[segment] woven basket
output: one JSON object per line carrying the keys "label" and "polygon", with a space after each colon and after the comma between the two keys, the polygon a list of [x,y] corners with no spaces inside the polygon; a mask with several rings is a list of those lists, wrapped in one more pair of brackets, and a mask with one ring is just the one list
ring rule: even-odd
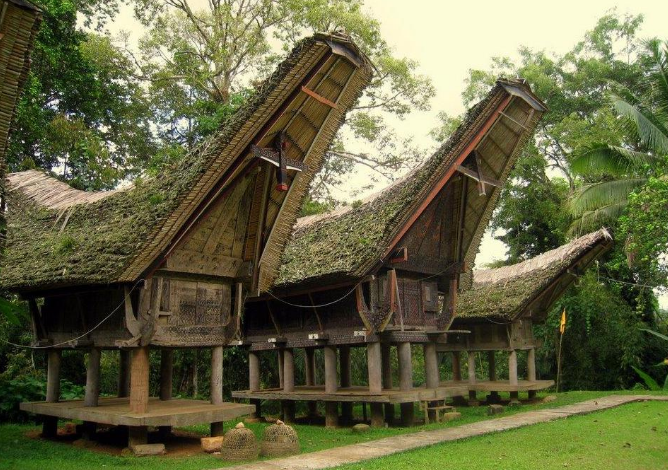
{"label": "woven basket", "polygon": [[265,430],[263,440],[261,446],[261,455],[268,457],[277,457],[296,454],[300,451],[298,436],[294,428],[279,421],[276,424],[268,426]]}
{"label": "woven basket", "polygon": [[226,460],[246,460],[257,459],[259,452],[258,445],[254,433],[250,430],[242,426],[233,428],[225,434],[221,450],[222,457]]}

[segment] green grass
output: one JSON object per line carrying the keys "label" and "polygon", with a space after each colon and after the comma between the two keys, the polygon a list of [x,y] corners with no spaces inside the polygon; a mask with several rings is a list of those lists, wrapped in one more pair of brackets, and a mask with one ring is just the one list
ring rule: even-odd
{"label": "green grass", "polygon": [[542,470],[571,468],[576,469],[600,470],[668,469],[668,405],[664,402],[646,402],[630,404],[588,415],[572,417],[554,422],[539,424],[505,432],[436,445],[356,464],[338,467],[339,470],[371,470],[391,468],[395,470],[409,469],[470,468],[478,470],[493,469],[533,470],[538,468]]}
{"label": "green grass", "polygon": [[[114,456],[76,447],[71,444],[52,442],[26,437],[26,433],[37,430],[37,426],[27,425],[6,424],[0,426],[0,469],[23,469],[66,468],[70,470],[88,470],[100,468],[122,468],[170,470],[209,469],[232,465],[218,456],[199,454],[186,457],[152,457],[138,458],[131,456]],[[410,428],[397,428],[373,429],[365,434],[353,434],[349,428],[327,429],[321,426],[296,425],[302,452],[309,452],[388,437],[402,434],[444,427],[451,427],[487,419],[485,407],[459,407],[463,418],[447,424],[435,423],[428,426],[417,426]],[[611,394],[637,393],[639,392],[568,392],[559,394],[557,400],[549,403],[509,408],[502,416],[507,416],[514,413],[565,405]],[[252,424],[248,425],[260,439],[265,424]],[[209,428],[204,426],[195,426],[187,429],[205,435]],[[556,440],[548,438],[551,443],[556,446]],[[359,408],[355,411],[359,416]]]}

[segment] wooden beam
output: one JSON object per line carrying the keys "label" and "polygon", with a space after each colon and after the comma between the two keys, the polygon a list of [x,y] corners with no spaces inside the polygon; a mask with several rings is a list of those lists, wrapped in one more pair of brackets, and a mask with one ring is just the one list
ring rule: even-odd
{"label": "wooden beam", "polygon": [[89,352],[86,374],[86,382],[84,404],[86,406],[94,407],[98,405],[98,402],[100,390],[100,369],[101,351],[99,348],[93,347]]}
{"label": "wooden beam", "polygon": [[149,346],[143,346],[133,350],[132,356],[131,371],[130,409],[132,413],[142,414],[148,412],[149,390],[149,374],[150,370],[149,357]]}
{"label": "wooden beam", "polygon": [[338,109],[338,108],[337,104],[311,90],[305,86],[301,86],[301,90],[309,96],[313,98],[319,102],[328,106],[334,109]]}
{"label": "wooden beam", "polygon": [[497,120],[501,111],[505,109],[512,99],[512,95],[508,95],[499,105],[483,125],[477,134],[470,141],[440,180],[432,189],[427,196],[412,214],[407,222],[393,238],[383,256],[384,259],[395,250],[397,244],[429,205],[433,199],[437,196],[456,170],[468,156],[472,150],[476,148],[486,134]]}

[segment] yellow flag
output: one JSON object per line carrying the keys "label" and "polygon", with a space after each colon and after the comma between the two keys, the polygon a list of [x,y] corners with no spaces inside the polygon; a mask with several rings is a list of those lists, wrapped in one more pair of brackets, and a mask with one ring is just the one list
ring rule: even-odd
{"label": "yellow flag", "polygon": [[560,334],[564,335],[566,324],[566,310],[564,309],[562,313],[560,324]]}

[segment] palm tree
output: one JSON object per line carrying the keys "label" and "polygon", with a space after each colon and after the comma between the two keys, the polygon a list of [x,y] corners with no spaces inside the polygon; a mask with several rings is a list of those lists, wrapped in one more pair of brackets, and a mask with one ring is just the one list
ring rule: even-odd
{"label": "palm tree", "polygon": [[632,192],[646,183],[649,177],[655,174],[668,155],[668,41],[664,42],[654,39],[645,43],[648,53],[646,58],[649,62],[648,73],[639,94],[635,95],[627,90],[611,95],[612,104],[629,134],[633,138],[635,145],[617,146],[601,143],[579,150],[571,163],[571,169],[577,174],[587,177],[596,177],[600,181],[582,186],[573,196],[569,202],[569,208],[574,220],[570,228],[571,233],[580,233],[596,229],[617,219],[624,211],[628,203],[628,197]]}

